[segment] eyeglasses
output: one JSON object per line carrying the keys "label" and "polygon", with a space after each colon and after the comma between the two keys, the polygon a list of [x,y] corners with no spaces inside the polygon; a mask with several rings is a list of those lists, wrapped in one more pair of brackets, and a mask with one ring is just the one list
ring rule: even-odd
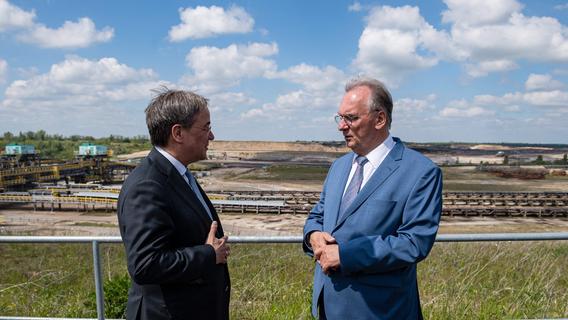
{"label": "eyeglasses", "polygon": [[210,125],[209,122],[206,126],[199,128],[203,131],[210,132],[212,129],[211,123]]}
{"label": "eyeglasses", "polygon": [[360,119],[363,115],[367,115],[378,110],[372,110],[367,113],[360,116],[359,115],[355,115],[345,114],[347,115],[336,114],[334,118],[336,123],[339,125],[341,122],[342,121],[349,127],[351,127],[352,123]]}
{"label": "eyeglasses", "polygon": [[354,121],[356,121],[361,118],[360,116],[356,115],[348,115],[350,114],[345,115],[337,114],[334,118],[336,123],[339,125],[342,122],[340,121],[344,121],[345,124],[350,127]]}
{"label": "eyeglasses", "polygon": [[202,131],[211,132],[212,128],[211,124],[209,123],[208,122],[205,126],[199,127],[195,126],[195,124],[190,126],[186,126],[182,125],[181,126],[185,128],[190,129],[194,128],[202,130]]}

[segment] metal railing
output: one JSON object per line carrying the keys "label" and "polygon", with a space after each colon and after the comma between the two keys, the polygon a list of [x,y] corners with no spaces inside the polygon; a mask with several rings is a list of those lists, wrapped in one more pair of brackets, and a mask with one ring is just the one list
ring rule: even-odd
{"label": "metal railing", "polygon": [[[104,303],[103,284],[101,274],[99,247],[100,243],[122,243],[122,239],[117,236],[12,236],[0,236],[0,243],[91,243],[92,245],[95,287],[96,293],[96,304],[98,320],[105,320],[104,315]],[[474,242],[497,241],[538,241],[561,240],[568,240],[568,232],[556,232],[552,233],[494,233],[472,234],[441,234],[436,237],[436,242]],[[302,236],[234,236],[229,238],[230,243],[268,244],[283,243],[302,243],[303,239]],[[68,318],[7,317],[0,315],[0,320],[72,320]]]}

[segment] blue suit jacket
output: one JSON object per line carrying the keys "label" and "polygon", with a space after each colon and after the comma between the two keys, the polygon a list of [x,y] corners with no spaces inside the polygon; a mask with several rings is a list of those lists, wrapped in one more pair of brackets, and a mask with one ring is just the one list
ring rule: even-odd
{"label": "blue suit jacket", "polygon": [[[350,153],[340,158],[333,163],[328,173],[319,202],[311,211],[304,226],[304,238],[312,231],[324,231],[330,233],[338,242],[340,259],[340,269],[329,276],[325,275],[317,263],[315,269],[312,302],[312,312],[316,317],[318,300],[323,292],[326,316],[330,319],[421,319],[421,313],[416,275],[416,264],[427,256],[435,240],[442,208],[442,181],[441,170],[431,161],[416,151],[406,148],[399,139],[395,138],[395,146],[361,190],[341,220],[337,221],[341,199],[351,167],[354,154]],[[304,251],[309,255],[313,255],[311,248],[304,242]]]}

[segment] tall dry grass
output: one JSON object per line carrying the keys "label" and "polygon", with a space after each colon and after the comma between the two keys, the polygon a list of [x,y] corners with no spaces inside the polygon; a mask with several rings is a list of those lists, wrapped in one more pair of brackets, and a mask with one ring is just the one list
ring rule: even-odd
{"label": "tall dry grass", "polygon": [[[419,265],[419,283],[424,316],[428,319],[478,319],[555,318],[568,317],[568,244],[565,240],[556,242],[488,243],[439,243],[435,245],[429,257]],[[0,244],[0,316],[75,317],[96,317],[90,245],[62,245]],[[311,319],[309,311],[313,262],[301,252],[299,245],[255,245],[234,244],[230,266],[232,284],[231,319]],[[107,316],[114,317],[122,312],[128,283],[125,278],[124,256],[121,245],[102,245],[101,250],[105,287]]]}

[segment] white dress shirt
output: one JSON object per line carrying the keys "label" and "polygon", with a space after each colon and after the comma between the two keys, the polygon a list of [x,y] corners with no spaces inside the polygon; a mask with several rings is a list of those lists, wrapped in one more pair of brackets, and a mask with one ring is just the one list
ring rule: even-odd
{"label": "white dress shirt", "polygon": [[166,151],[163,149],[155,145],[155,149],[165,157],[176,169],[189,186],[189,183],[188,179],[185,175],[186,171],[189,169],[178,160]]}
{"label": "white dress shirt", "polygon": [[[363,180],[360,189],[361,190],[392,149],[393,149],[395,143],[392,137],[389,132],[388,137],[378,146],[370,152],[365,156],[368,160],[363,167]],[[351,170],[346,184],[343,193],[343,196],[354,174],[357,167],[357,163],[355,160],[358,155],[356,153],[353,157]]]}

